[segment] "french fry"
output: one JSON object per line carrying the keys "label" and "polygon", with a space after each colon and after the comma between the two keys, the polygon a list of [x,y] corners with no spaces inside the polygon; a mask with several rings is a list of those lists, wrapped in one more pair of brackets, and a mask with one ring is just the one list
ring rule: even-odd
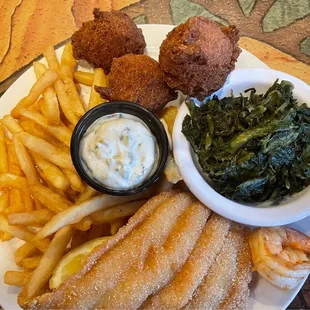
{"label": "french fry", "polygon": [[70,186],[70,182],[60,169],[55,165],[49,161],[46,160],[36,153],[32,152],[31,154],[37,166],[37,168],[41,173],[38,174],[42,175],[43,173],[43,178],[48,181],[55,187],[59,189],[64,191]]}
{"label": "french fry", "polygon": [[52,190],[50,188],[46,187],[41,184],[37,184],[35,185],[31,185],[30,187],[30,191],[33,196],[34,197],[38,199],[45,207],[56,213],[61,212],[67,209],[72,206],[72,203],[65,198],[56,193]]}
{"label": "french fry", "polygon": [[136,201],[127,203],[120,205],[115,206],[108,209],[97,212],[90,215],[90,219],[91,218],[94,225],[96,225],[106,223],[110,223],[120,218],[128,217],[134,215],[141,206],[145,204],[146,200],[139,200],[141,201]]}
{"label": "french fry", "polygon": [[87,200],[99,195],[101,193],[99,192],[88,185],[86,185],[83,192],[81,193],[76,201],[76,204],[79,204]]}
{"label": "french fry", "polygon": [[15,119],[10,115],[8,114],[4,116],[3,117],[1,121],[2,125],[6,127],[12,135],[18,132],[22,132],[23,130],[23,129],[16,119]]}
{"label": "french fry", "polygon": [[71,103],[67,95],[65,88],[65,86],[62,80],[58,80],[54,83],[54,87],[59,101],[59,104],[63,113],[68,120],[75,126],[79,119],[72,110]]}
{"label": "french fry", "polygon": [[19,164],[19,162],[14,149],[13,147],[12,140],[6,137],[6,145],[7,149],[8,157],[9,173],[12,174],[19,176],[24,176],[24,174]]}
{"label": "french fry", "polygon": [[[70,201],[71,204],[72,200],[71,202],[70,198],[67,194],[67,192],[62,190],[55,187],[46,179],[44,179],[45,175],[44,176],[42,172],[41,174],[39,170],[39,173],[42,179],[45,181],[43,185],[46,186],[54,192],[61,196],[62,197]],[[67,188],[70,189],[70,188],[71,187]]]}
{"label": "french fry", "polygon": [[[33,183],[40,183],[39,177],[36,170],[33,162],[27,150],[18,139],[14,134],[13,139],[13,147],[21,168],[25,175],[26,175],[27,181],[24,181],[21,186],[21,190],[23,194],[23,200],[26,211],[32,211],[34,208],[33,202],[29,193],[28,187],[28,183],[32,184]],[[16,196],[14,202],[11,203],[12,208],[15,204],[15,208],[23,206],[17,202],[20,200],[17,200],[19,196],[17,191],[14,195],[11,189],[11,195]],[[14,212],[20,212],[21,210],[16,209]]]}
{"label": "french fry", "polygon": [[31,197],[30,194],[27,182],[26,184],[24,184],[22,191],[24,200],[25,210],[28,211],[33,211],[35,208],[34,202]]}
{"label": "french fry", "polygon": [[67,126],[73,133],[73,131],[75,127],[73,124],[68,124]]}
{"label": "french fry", "polygon": [[30,277],[29,282],[24,286],[24,290],[25,294],[28,299],[32,297],[37,294],[48,281],[54,269],[59,261],[63,256],[66,250],[66,248],[73,234],[74,230],[70,227],[64,227],[56,233],[47,250],[42,257],[38,266],[33,272]]}
{"label": "french fry", "polygon": [[94,77],[88,106],[88,110],[104,102],[105,102],[105,100],[101,98],[99,94],[95,91],[94,86],[107,86],[107,78],[102,68],[96,68],[94,72]]}
{"label": "french fry", "polygon": [[94,78],[94,74],[89,72],[75,71],[74,74],[74,78],[76,82],[80,83],[85,85],[92,86]]}
{"label": "french fry", "polygon": [[59,104],[63,113],[68,120],[68,121],[74,125],[76,125],[79,120],[79,119],[74,113],[71,106],[70,101],[67,95],[63,81],[59,80],[57,80],[54,85],[55,89],[59,102]]}
{"label": "french fry", "polygon": [[67,43],[64,48],[61,58],[61,72],[62,76],[68,77],[72,79],[73,79],[74,69],[75,67],[77,62],[73,55],[73,52],[71,43]]}
{"label": "french fry", "polygon": [[40,263],[42,256],[42,254],[36,256],[25,258],[20,262],[21,267],[23,267],[25,269],[34,269],[38,267]]}
{"label": "french fry", "polygon": [[75,203],[76,199],[76,198],[79,193],[80,192],[78,192],[74,190],[70,187],[66,190],[66,193],[72,200],[73,198]]}
{"label": "french fry", "polygon": [[83,192],[84,188],[84,186],[82,182],[81,178],[77,173],[76,171],[70,170],[68,169],[64,169],[62,170],[65,175],[69,181],[72,189],[79,192]]}
{"label": "french fry", "polygon": [[26,178],[19,176],[18,176],[11,174],[1,174],[0,177],[0,188],[6,188],[17,189],[23,192],[23,200],[25,207],[26,210],[29,211],[33,210],[33,205],[32,200],[29,193],[28,186]]}
{"label": "french fry", "polygon": [[41,209],[43,210],[38,210],[30,212],[26,212],[10,214],[8,216],[8,221],[9,225],[33,226],[40,226],[46,224],[47,222],[51,220],[55,213],[48,209]]}
{"label": "french fry", "polygon": [[169,107],[164,108],[162,112],[161,111],[161,116],[165,121],[168,127],[169,134],[172,136],[173,128],[175,119],[177,115],[178,111],[177,107],[173,106],[169,106]]}
{"label": "french fry", "polygon": [[26,242],[16,250],[14,256],[15,263],[18,265],[20,265],[21,261],[25,258],[27,258],[36,254],[39,253],[35,245],[31,243],[27,242]]}
{"label": "french fry", "polygon": [[33,244],[42,252],[46,251],[50,243],[50,240],[46,239],[42,240],[34,240],[35,234],[28,229],[24,227],[18,226],[13,226],[9,225],[7,220],[4,216],[0,214],[0,230],[8,233],[17,238]]}
{"label": "french fry", "polygon": [[92,222],[91,218],[87,216],[88,217],[83,218],[80,222],[77,223],[72,225],[75,229],[83,231],[85,231],[89,230],[92,224]]}
{"label": "french fry", "polygon": [[66,78],[63,78],[64,87],[71,106],[75,115],[78,117],[80,117],[84,115],[85,114],[85,110],[83,106],[83,103],[79,95],[75,85],[72,79],[70,78],[64,77]]}
{"label": "french fry", "polygon": [[0,201],[0,212],[2,212],[8,208],[9,206],[9,192],[8,190],[1,192]]}
{"label": "french fry", "polygon": [[[45,116],[50,124],[58,124],[60,121],[60,114],[58,101],[57,96],[53,88],[52,87],[48,87],[43,93],[43,99],[41,107],[42,114]],[[38,62],[34,62],[33,65],[37,80],[46,71],[46,66]]]}
{"label": "french fry", "polygon": [[8,173],[9,168],[8,163],[8,157],[6,145],[5,138],[5,131],[4,127],[0,124],[0,173]]}
{"label": "french fry", "polygon": [[4,275],[4,282],[5,284],[14,286],[21,287],[26,284],[27,280],[29,277],[31,273],[28,271],[7,271]]}
{"label": "french fry", "polygon": [[43,53],[43,54],[47,61],[49,68],[55,71],[59,74],[60,74],[60,66],[57,58],[56,55],[54,48],[52,45],[48,45]]}
{"label": "french fry", "polygon": [[34,61],[33,63],[33,67],[36,77],[37,80],[42,76],[47,69],[47,68],[44,64],[37,61]]}
{"label": "french fry", "polygon": [[40,210],[44,209],[44,207],[41,202],[37,199],[36,198],[34,199],[35,207],[36,210]]}
{"label": "french fry", "polygon": [[15,134],[12,140],[14,149],[16,154],[19,161],[20,166],[24,173],[28,181],[28,184],[35,184],[40,183],[40,179],[36,169],[33,161],[28,151],[22,143],[19,138],[19,134]]}
{"label": "french fry", "polygon": [[25,208],[23,201],[23,195],[21,190],[12,188],[10,191],[10,193],[9,198],[10,196],[9,208],[8,213],[10,214],[11,213],[22,212],[26,209]]}
{"label": "french fry", "polygon": [[36,82],[31,89],[26,97],[20,100],[19,102],[14,108],[11,112],[12,117],[18,117],[20,116],[19,112],[23,109],[24,109],[32,105],[39,97],[44,91],[47,88],[53,85],[53,84],[59,77],[58,73],[52,70],[48,69]]}
{"label": "french fry", "polygon": [[20,112],[21,115],[31,120],[35,123],[39,125],[45,130],[67,146],[70,147],[70,142],[72,133],[71,132],[64,124],[60,123],[56,125],[54,125],[48,124],[48,119],[43,116],[42,114],[25,110],[24,110]]}
{"label": "french fry", "polygon": [[70,154],[44,140],[24,132],[19,134],[19,137],[22,143],[30,150],[37,153],[47,160],[49,160],[56,165],[62,168],[67,168],[73,170],[75,170],[72,162]]}
{"label": "french fry", "polygon": [[42,97],[40,97],[36,102],[29,107],[28,106],[27,110],[37,112],[41,112],[41,108],[44,103],[44,98]]}
{"label": "french fry", "polygon": [[10,240],[14,237],[12,235],[6,232],[1,232],[0,230],[0,240],[1,242],[5,242]]}
{"label": "french fry", "polygon": [[6,173],[8,174],[0,174],[0,189],[16,188],[22,190],[24,185],[26,181],[26,179],[25,177],[17,176],[12,174]]}
{"label": "french fry", "polygon": [[45,140],[50,142],[52,144],[58,146],[63,145],[63,143],[61,143],[55,138],[40,126],[31,120],[21,116],[19,119],[19,122],[23,128],[25,132],[26,132],[37,137]]}
{"label": "french fry", "polygon": [[136,195],[126,196],[116,196],[102,195],[94,198],[90,200],[84,202],[78,205],[75,205],[57,214],[40,230],[36,236],[35,240],[43,239],[57,231],[61,228],[65,226],[75,224],[82,220],[85,217],[100,210],[107,209],[113,206],[129,202],[146,198],[150,195],[150,191],[145,191]]}
{"label": "french fry", "polygon": [[111,234],[112,236],[116,234],[120,228],[124,226],[126,223],[127,222],[125,218],[121,218],[114,220],[111,224]]}
{"label": "french fry", "polygon": [[59,104],[57,96],[55,90],[51,87],[49,87],[44,91],[43,96],[44,100],[42,105],[41,110],[43,114],[47,119],[49,124],[59,124],[60,120],[60,115]]}
{"label": "french fry", "polygon": [[[78,93],[82,92],[81,91],[81,87],[79,83],[74,83],[75,85],[75,87]],[[83,105],[84,107],[84,104]]]}

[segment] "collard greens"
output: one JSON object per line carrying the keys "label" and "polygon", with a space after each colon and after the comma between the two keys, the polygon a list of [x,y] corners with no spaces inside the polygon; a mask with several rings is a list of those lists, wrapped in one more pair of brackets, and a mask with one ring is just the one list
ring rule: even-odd
{"label": "collard greens", "polygon": [[222,195],[239,202],[253,203],[269,200],[278,202],[285,196],[301,191],[310,184],[310,109],[305,104],[299,105],[292,92],[294,87],[290,82],[277,80],[265,94],[256,94],[255,88],[248,90],[250,93],[249,97],[226,97],[220,100],[215,96],[200,107],[196,106],[191,100],[187,102],[190,114],[184,118],[182,131],[197,155],[200,166],[213,182],[215,187]]}

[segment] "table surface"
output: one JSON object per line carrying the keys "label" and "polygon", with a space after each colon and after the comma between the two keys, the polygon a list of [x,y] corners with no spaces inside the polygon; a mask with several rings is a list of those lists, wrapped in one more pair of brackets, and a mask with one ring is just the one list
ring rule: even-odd
{"label": "table surface", "polygon": [[[163,0],[52,0],[5,0],[0,3],[1,15],[0,23],[2,31],[0,42],[0,92],[3,93],[29,66],[32,61],[41,54],[44,47],[50,44],[57,45],[69,38],[74,31],[81,26],[82,22],[92,19],[92,12],[94,7],[98,7],[104,10],[122,10],[134,19],[136,23],[169,24],[178,24],[183,22],[191,16],[199,15],[207,17],[225,25],[235,25],[240,31],[241,38],[239,42],[240,46],[252,53],[272,68],[280,70],[296,76],[310,85],[310,0]],[[310,278],[289,307],[289,309],[310,309]]]}

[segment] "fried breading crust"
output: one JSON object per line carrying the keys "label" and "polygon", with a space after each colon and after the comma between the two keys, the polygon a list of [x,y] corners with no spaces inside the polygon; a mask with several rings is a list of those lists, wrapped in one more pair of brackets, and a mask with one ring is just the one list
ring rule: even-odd
{"label": "fried breading crust", "polygon": [[84,59],[96,67],[100,67],[104,69],[105,73],[109,72],[112,61],[114,57],[119,57],[129,53],[136,54],[143,54],[146,44],[142,32],[130,18],[127,14],[119,11],[101,11],[96,7],[93,12],[94,16],[94,20],[83,23],[81,28],[74,33],[71,37],[74,57],[78,59]]}
{"label": "fried breading crust", "polygon": [[105,99],[112,100],[122,100],[135,102],[152,111],[157,111],[161,109],[170,101],[176,98],[177,94],[167,85],[163,78],[163,73],[157,61],[146,55],[135,55],[129,54],[113,60],[110,74],[108,76],[108,81],[109,87],[95,87],[96,91]]}
{"label": "fried breading crust", "polygon": [[185,23],[178,26],[171,31],[161,45],[160,49],[159,62],[166,81],[171,88],[179,90],[188,95],[197,98],[201,100],[210,95],[223,86],[228,75],[235,67],[235,63],[241,51],[237,44],[239,38],[238,31],[234,26],[231,26],[222,28],[214,22],[203,17],[196,16],[188,19]]}
{"label": "fried breading crust", "polygon": [[[159,194],[146,203],[129,221],[119,232],[105,243],[99,246],[89,255],[85,264],[81,271],[65,280],[65,282],[52,292],[36,297],[32,301],[20,305],[27,309],[135,309],[139,308],[168,309],[179,309],[184,307],[192,309],[199,304],[199,308],[218,309],[246,309],[249,292],[248,285],[251,279],[251,261],[248,249],[247,230],[242,225],[236,224],[213,213],[210,218],[211,211],[199,202],[189,193],[168,192]],[[217,295],[217,289],[222,293]]]}

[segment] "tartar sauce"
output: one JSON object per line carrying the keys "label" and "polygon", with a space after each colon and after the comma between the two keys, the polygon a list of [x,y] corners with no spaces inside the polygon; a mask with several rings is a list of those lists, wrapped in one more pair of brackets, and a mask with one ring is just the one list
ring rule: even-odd
{"label": "tartar sauce", "polygon": [[122,190],[132,188],[141,184],[150,174],[156,165],[157,155],[157,146],[156,139],[146,125],[138,118],[132,115],[123,113],[115,113],[101,118],[89,127],[82,139],[81,144],[81,156],[89,174],[99,182],[110,189]]}

